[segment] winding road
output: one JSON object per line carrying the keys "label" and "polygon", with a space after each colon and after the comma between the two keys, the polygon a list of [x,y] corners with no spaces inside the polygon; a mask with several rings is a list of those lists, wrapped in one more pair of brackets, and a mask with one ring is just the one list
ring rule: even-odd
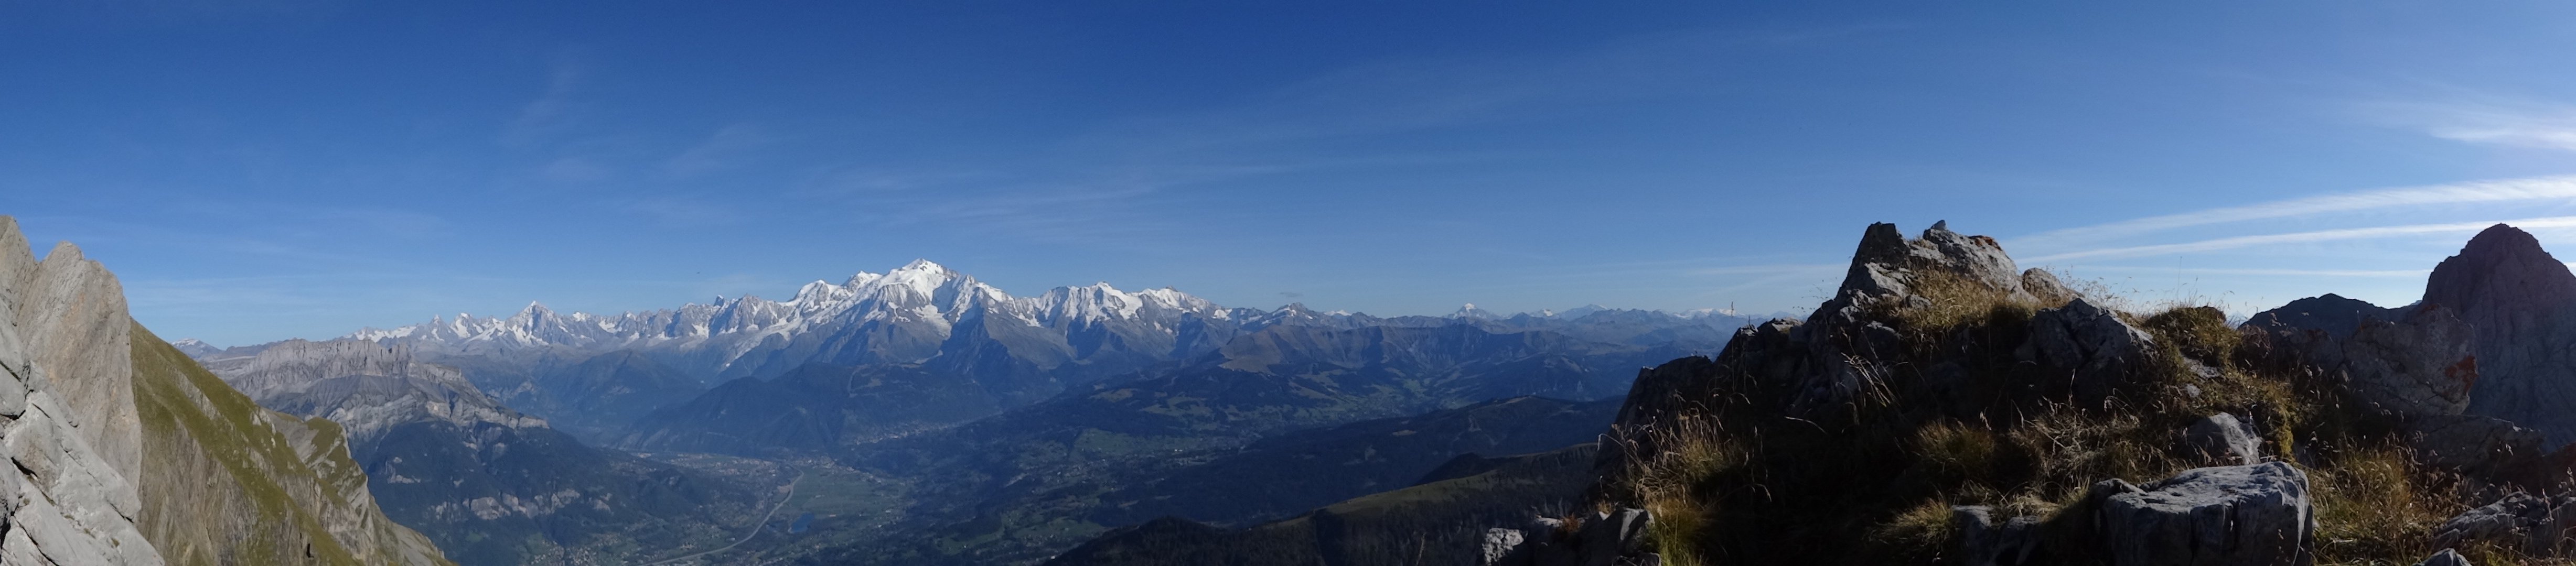
{"label": "winding road", "polygon": [[795,488],[805,474],[802,469],[788,466],[797,470],[798,475],[788,483],[785,495],[765,513],[761,520],[753,525],[749,532],[744,537],[725,546],[688,555],[641,564],[637,566],[657,566],[679,562],[729,550],[747,542],[756,536],[766,527],[777,511],[793,499]]}

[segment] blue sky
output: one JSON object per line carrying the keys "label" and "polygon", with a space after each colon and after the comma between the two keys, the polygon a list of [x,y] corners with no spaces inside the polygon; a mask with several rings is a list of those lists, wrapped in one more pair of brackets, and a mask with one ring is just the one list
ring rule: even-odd
{"label": "blue sky", "polygon": [[2157,3],[2131,6],[1980,2],[1578,4],[1378,2],[439,3],[435,6],[284,0],[262,3],[0,1],[0,214],[14,214],[39,245],[72,239],[123,277],[138,318],[164,335],[235,344],[405,324],[448,313],[506,314],[535,299],[561,310],[637,311],[727,295],[787,296],[798,284],[930,258],[1019,294],[1103,280],[1128,289],[1171,286],[1224,303],[1439,315],[1469,301],[1502,312],[1581,305],[1802,311],[1825,296],[1866,223],[1891,220],[1910,232],[1944,218],[1960,231],[1996,235],[2027,266],[2050,266],[2146,303],[2199,300],[2243,312],[2326,291],[2400,304],[2420,293],[2423,273],[2486,222],[2527,219],[2545,244],[2576,247],[2576,153],[2576,4],[2483,3],[2474,11],[2416,2]]}

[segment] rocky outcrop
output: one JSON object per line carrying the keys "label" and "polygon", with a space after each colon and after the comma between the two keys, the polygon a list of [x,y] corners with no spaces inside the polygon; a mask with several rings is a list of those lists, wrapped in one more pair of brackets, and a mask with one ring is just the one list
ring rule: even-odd
{"label": "rocky outcrop", "polygon": [[[1656,450],[1650,434],[1660,416],[1679,413],[1720,389],[1761,389],[1787,392],[1774,402],[1790,417],[1825,423],[1864,392],[1872,390],[1893,371],[1891,363],[1908,355],[1888,312],[1932,304],[1930,293],[1952,299],[1973,295],[1996,302],[2051,307],[2069,299],[2075,302],[2043,310],[2042,322],[2034,322],[2033,342],[2022,348],[2025,359],[2065,374],[2096,401],[2132,371],[2128,365],[2142,360],[2153,340],[2106,310],[2083,301],[2043,269],[2019,270],[1993,238],[1957,234],[1940,222],[1909,240],[1892,224],[1878,223],[1867,228],[1837,293],[1803,321],[1777,319],[1739,329],[1717,358],[1685,358],[1639,372],[1614,427],[1624,444],[1604,451],[1604,463],[1624,457],[1622,450]],[[1946,389],[1959,396],[1976,389],[1959,367],[1931,364],[1926,379],[1962,382]],[[1965,418],[1976,414],[1979,400],[1959,397],[1947,408]],[[1748,380],[1750,384],[1722,383],[1718,376]]]}
{"label": "rocky outcrop", "polygon": [[2458,554],[2455,550],[2446,548],[2420,562],[2415,566],[2471,566],[2470,562]]}
{"label": "rocky outcrop", "polygon": [[[0,383],[0,451],[15,465],[0,473],[0,525],[7,533],[0,541],[0,564],[160,564],[164,562],[134,523],[144,510],[134,483],[141,458],[130,387],[130,362],[123,360],[126,342],[124,301],[113,279],[69,245],[58,246],[45,261],[36,262],[12,219],[0,216],[0,302],[0,368],[7,371]],[[115,331],[100,328],[112,321]]]}
{"label": "rocky outcrop", "polygon": [[2084,406],[2098,407],[2110,396],[2114,387],[2126,381],[2148,357],[2154,338],[2120,318],[2116,313],[2078,298],[2061,307],[2041,310],[2032,321],[2030,340],[2015,352],[2018,357],[2050,367],[2067,369],[2075,399]]}
{"label": "rocky outcrop", "polygon": [[1483,566],[1636,566],[1661,564],[1660,557],[1644,548],[1644,535],[1652,517],[1642,509],[1624,508],[1609,512],[1595,512],[1571,525],[1559,518],[1535,518],[1528,527],[1520,529],[1496,528],[1487,530],[1481,550]]}
{"label": "rocky outcrop", "polygon": [[2544,433],[2550,450],[2576,441],[2576,412],[2568,411],[2576,402],[2576,350],[2564,346],[2576,342],[2576,274],[2545,251],[2530,234],[2501,223],[2476,235],[2458,254],[2442,261],[2429,276],[2422,304],[2451,308],[2475,333],[2475,376],[2467,413],[2504,419]]}
{"label": "rocky outcrop", "polygon": [[2424,462],[2483,475],[2505,473],[2534,462],[2545,452],[2542,433],[2496,417],[2468,414],[2483,372],[2475,331],[2450,308],[2434,304],[2388,309],[2331,294],[2299,300],[2253,316],[2239,329],[2254,356],[2275,369],[2310,373],[2340,384],[2360,408],[2395,419],[2405,429],[2409,443]]}
{"label": "rocky outcrop", "polygon": [[97,262],[85,259],[78,248],[67,242],[58,245],[39,263],[14,309],[29,354],[41,369],[37,374],[38,386],[53,392],[69,412],[68,419],[118,474],[136,478],[141,460],[139,426],[132,395],[130,358],[126,355],[130,325],[120,283]]}
{"label": "rocky outcrop", "polygon": [[2246,465],[2262,463],[2261,439],[2245,424],[2231,414],[2222,412],[2205,417],[2193,423],[2185,432],[2185,441],[2203,461],[2223,465]]}
{"label": "rocky outcrop", "polygon": [[2399,309],[2380,309],[2366,302],[2329,295],[2304,299],[2253,316],[2239,330],[2266,361],[2277,367],[2301,367],[2345,383],[2355,400],[2378,412],[2403,418],[2462,414],[2469,406],[2473,387],[2479,379],[2481,365],[2474,352],[2473,330],[2449,308],[2431,304]]}
{"label": "rocky outcrop", "polygon": [[[151,336],[131,320],[116,277],[68,243],[57,245],[39,262],[11,218],[0,217],[0,329],[0,450],[11,463],[0,475],[0,564],[393,564],[431,566],[444,563],[426,540],[385,520],[365,493],[363,480],[350,465],[336,427],[326,421],[274,420],[208,375],[192,402],[174,403],[173,386],[185,387],[184,367],[165,362],[185,359]],[[229,415],[241,425],[222,429]]]}
{"label": "rocky outcrop", "polygon": [[2009,566],[2030,564],[2043,545],[2039,518],[2034,516],[2021,516],[1998,522],[1991,507],[1981,506],[1957,506],[1952,508],[1952,523],[1957,529],[1959,563],[1965,566]]}
{"label": "rocky outcrop", "polygon": [[2198,468],[2146,486],[2133,486],[2111,479],[2097,491],[2102,554],[2113,566],[2212,565],[2308,565],[2315,524],[2306,474],[2285,463],[2275,462],[2260,465]]}
{"label": "rocky outcrop", "polygon": [[2434,546],[2455,547],[2473,543],[2487,543],[2518,550],[2525,555],[2535,557],[2565,556],[2576,548],[2576,503],[2576,497],[2544,498],[2525,493],[2510,493],[2490,504],[2469,510],[2444,522],[2434,530]]}

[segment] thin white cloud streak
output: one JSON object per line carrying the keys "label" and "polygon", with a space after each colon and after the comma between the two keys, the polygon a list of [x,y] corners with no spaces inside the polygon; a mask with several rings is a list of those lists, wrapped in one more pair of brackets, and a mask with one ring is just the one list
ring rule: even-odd
{"label": "thin white cloud streak", "polygon": [[2045,232],[2017,239],[2042,243],[2095,241],[2172,229],[2226,223],[2402,207],[2560,199],[2576,200],[2576,175],[2480,181],[2360,191],[2197,211]]}
{"label": "thin white cloud streak", "polygon": [[2401,123],[2421,128],[2429,135],[2439,138],[2470,143],[2568,151],[2576,151],[2576,107],[2516,99],[2479,96],[2471,99],[2434,103],[2394,103],[2366,105],[2366,109],[2395,118]]}
{"label": "thin white cloud streak", "polygon": [[1817,274],[1837,272],[1849,269],[1848,264],[1777,264],[1769,265],[1729,266],[1695,269],[1688,272],[1694,275],[1790,274]]}
{"label": "thin white cloud streak", "polygon": [[2166,268],[2135,266],[2093,266],[2084,268],[2085,271],[2172,273],[2199,275],[2307,276],[2354,277],[2410,277],[2427,275],[2432,270],[2426,269],[2396,270],[2344,270],[2245,268]]}
{"label": "thin white cloud streak", "polygon": [[2576,215],[2527,219],[2372,227],[2233,237],[2182,243],[2106,248],[2057,254],[2032,258],[2027,262],[2042,263],[2081,259],[2114,259],[2212,251],[2274,245],[2379,238],[2425,234],[2441,234],[2479,231],[2500,222],[2523,229],[2576,227]]}

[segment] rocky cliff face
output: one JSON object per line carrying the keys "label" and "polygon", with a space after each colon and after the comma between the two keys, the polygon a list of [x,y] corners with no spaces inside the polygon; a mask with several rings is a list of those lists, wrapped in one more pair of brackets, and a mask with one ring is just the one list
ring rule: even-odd
{"label": "rocky cliff face", "polygon": [[190,383],[187,372],[205,373],[131,322],[116,278],[66,242],[38,262],[12,219],[0,216],[0,315],[0,370],[0,446],[15,466],[0,474],[0,564],[441,564],[438,552],[416,534],[393,525],[374,509],[330,422],[295,419],[257,409],[210,377]]}
{"label": "rocky cliff face", "polygon": [[0,327],[0,368],[6,368],[8,380],[0,381],[0,415],[7,419],[0,441],[15,466],[0,474],[0,509],[7,510],[5,538],[0,538],[0,561],[15,564],[160,564],[164,562],[134,523],[144,510],[134,482],[144,477],[139,471],[141,442],[134,421],[122,295],[113,279],[69,245],[58,246],[44,262],[37,262],[11,219],[0,217],[0,312],[11,315]]}
{"label": "rocky cliff face", "polygon": [[543,427],[546,421],[522,415],[497,403],[464,379],[456,369],[417,361],[407,345],[360,340],[311,341],[293,340],[274,344],[253,356],[206,362],[207,368],[266,408],[299,415],[329,419],[341,425],[355,444],[370,444],[393,426],[416,422],[439,422],[463,426],[485,423],[514,428]]}
{"label": "rocky cliff face", "polygon": [[2552,449],[2576,441],[2576,393],[2576,350],[2567,346],[2576,343],[2576,274],[2541,248],[2536,238],[2518,229],[2499,224],[2478,234],[2456,255],[2441,262],[2429,278],[2422,303],[2452,308],[2474,331],[2478,380],[2468,412],[2500,418],[2544,432]]}

